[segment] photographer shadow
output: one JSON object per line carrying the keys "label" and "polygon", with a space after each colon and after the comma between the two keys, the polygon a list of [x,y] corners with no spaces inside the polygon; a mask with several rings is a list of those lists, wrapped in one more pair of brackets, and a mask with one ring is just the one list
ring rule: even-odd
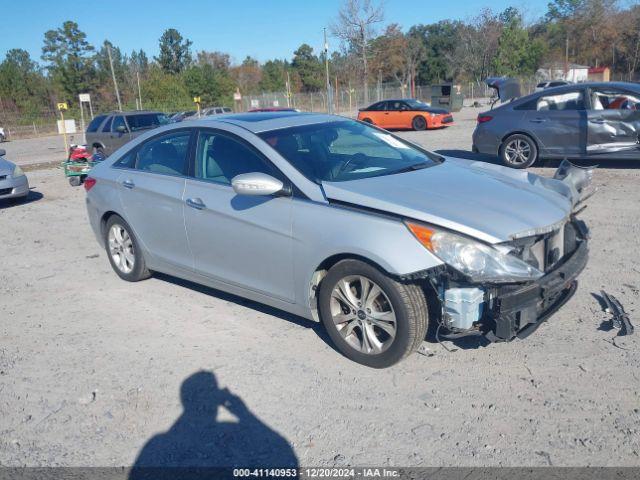
{"label": "photographer shadow", "polygon": [[[288,441],[257,418],[247,407],[242,400],[227,389],[219,389],[213,372],[200,371],[187,378],[181,386],[181,400],[185,410],[168,431],[154,436],[142,448],[129,475],[129,480],[176,478],[201,478],[203,474],[208,477],[213,474],[215,478],[226,478],[226,472],[216,471],[216,467],[267,468],[298,468],[298,460]],[[224,406],[238,421],[218,421],[218,408]]]}

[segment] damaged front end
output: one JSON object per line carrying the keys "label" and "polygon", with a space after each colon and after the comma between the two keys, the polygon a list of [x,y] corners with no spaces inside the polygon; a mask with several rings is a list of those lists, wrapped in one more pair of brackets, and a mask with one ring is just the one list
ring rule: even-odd
{"label": "damaged front end", "polygon": [[[590,185],[592,172],[564,162],[556,173],[556,180],[546,188],[555,187],[571,200],[573,211],[568,218],[557,224],[513,235],[511,240],[493,247],[506,253],[514,264],[507,267],[502,278],[488,278],[480,281],[448,262],[446,268],[434,270],[427,275],[426,287],[434,293],[439,309],[439,338],[451,339],[472,335],[483,335],[491,341],[508,341],[518,337],[523,338],[527,336],[568,301],[576,291],[578,276],[587,265],[589,232],[584,222],[575,217],[582,210],[581,203],[593,192]],[[511,282],[508,275],[513,277]]]}

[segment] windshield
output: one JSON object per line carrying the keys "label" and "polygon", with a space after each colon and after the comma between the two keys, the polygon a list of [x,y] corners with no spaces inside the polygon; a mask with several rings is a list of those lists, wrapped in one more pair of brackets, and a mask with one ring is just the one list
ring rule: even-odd
{"label": "windshield", "polygon": [[264,132],[259,135],[304,175],[314,182],[327,181],[333,182],[355,180],[363,178],[394,174],[432,166],[436,164],[438,157],[420,149],[388,133],[355,121],[345,121],[309,125]]}
{"label": "windshield", "polygon": [[132,132],[134,131],[146,129],[153,128],[170,123],[166,115],[159,113],[151,113],[147,114],[126,115],[127,124]]}

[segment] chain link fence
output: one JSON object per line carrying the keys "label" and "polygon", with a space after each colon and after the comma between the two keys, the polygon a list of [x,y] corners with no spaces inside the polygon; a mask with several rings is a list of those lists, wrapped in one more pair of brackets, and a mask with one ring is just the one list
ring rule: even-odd
{"label": "chain link fence", "polygon": [[[431,103],[431,85],[417,85],[412,96],[410,88],[397,85],[378,84],[370,86],[367,92],[361,87],[357,88],[348,85],[340,86],[332,91],[332,110],[338,114],[356,118],[358,109],[384,99],[414,97],[427,103]],[[235,106],[237,111],[246,111],[254,108],[287,107],[309,112],[326,112],[328,104],[326,91],[295,93],[289,96],[286,92],[278,92],[244,95],[241,101]],[[8,140],[57,134],[57,123],[59,112],[53,109],[44,109],[39,112],[32,112],[28,115],[13,111],[3,110],[0,105],[0,127],[4,128]],[[493,93],[485,84],[479,85],[474,82],[458,84],[465,99],[464,105],[471,105],[476,101],[484,104]],[[168,113],[193,108],[193,104],[186,107],[183,103],[168,103],[157,108]],[[533,92],[537,83],[535,78],[525,78],[520,80],[523,95]],[[65,118],[75,120],[77,133],[82,131],[80,112],[77,108],[65,112]],[[94,114],[117,110],[117,105],[102,103],[94,107]],[[85,124],[91,120],[89,111],[85,108]]]}

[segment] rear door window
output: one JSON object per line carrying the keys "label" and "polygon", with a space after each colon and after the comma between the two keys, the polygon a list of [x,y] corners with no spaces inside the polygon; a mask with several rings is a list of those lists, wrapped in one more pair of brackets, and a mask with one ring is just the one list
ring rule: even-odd
{"label": "rear door window", "polygon": [[584,99],[582,91],[574,91],[560,94],[544,96],[540,97],[537,102],[537,111],[551,111],[580,110],[584,110]]}
{"label": "rear door window", "polygon": [[187,170],[189,145],[191,135],[191,131],[181,131],[156,137],[148,141],[141,146],[138,151],[136,166],[138,170],[170,175],[185,175]]}

